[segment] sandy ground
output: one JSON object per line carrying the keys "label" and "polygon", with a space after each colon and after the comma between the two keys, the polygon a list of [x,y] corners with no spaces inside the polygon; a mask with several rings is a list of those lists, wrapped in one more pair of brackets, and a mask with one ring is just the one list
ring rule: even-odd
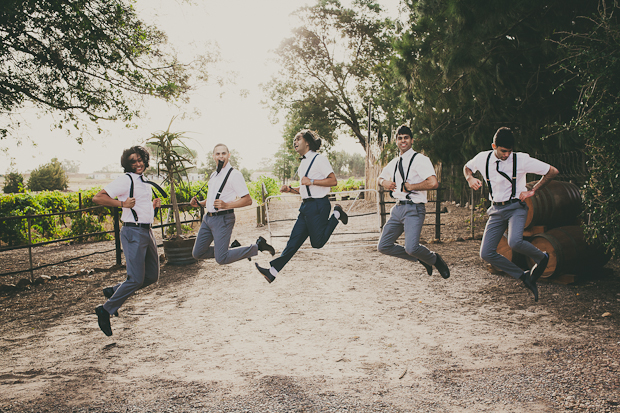
{"label": "sandy ground", "polygon": [[[540,284],[541,299],[538,303],[512,278],[490,274],[477,254],[480,240],[427,245],[444,256],[453,276],[446,281],[437,274],[427,276],[422,266],[379,254],[371,243],[331,242],[322,250],[303,249],[270,285],[254,268],[255,261],[266,267],[271,256],[264,254],[223,267],[210,260],[183,267],[163,266],[159,283],[139,292],[120,309],[120,317],[112,319],[113,336],[107,338],[98,328],[93,308],[104,301],[100,289],[125,278],[121,268],[53,282],[0,297],[0,412],[317,412],[321,411],[432,412],[495,412],[620,411],[620,335],[618,331],[620,308],[620,280],[617,262],[611,262],[606,269],[575,285]],[[243,245],[269,234],[266,228],[258,228],[250,221],[236,226],[235,236]],[[286,238],[273,238],[277,252],[282,251]]]}

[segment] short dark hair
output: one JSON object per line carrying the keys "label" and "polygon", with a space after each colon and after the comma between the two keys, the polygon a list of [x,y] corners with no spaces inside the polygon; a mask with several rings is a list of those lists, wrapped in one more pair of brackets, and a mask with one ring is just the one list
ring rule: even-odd
{"label": "short dark hair", "polygon": [[309,147],[309,149],[313,151],[317,151],[320,148],[322,140],[321,139],[316,132],[313,131],[308,129],[304,129],[299,132],[299,134],[302,134],[303,139],[308,143]]}
{"label": "short dark hair", "polygon": [[403,124],[404,125],[399,126],[396,132],[396,136],[401,135],[407,135],[413,138],[413,134],[411,130],[408,126]]}
{"label": "short dark hair", "polygon": [[133,172],[131,161],[129,159],[130,156],[135,153],[141,158],[144,164],[145,171],[149,166],[149,159],[150,157],[148,151],[144,147],[140,146],[134,146],[124,150],[121,157],[121,165],[126,173],[129,172]]}
{"label": "short dark hair", "polygon": [[513,149],[514,147],[515,141],[513,133],[511,129],[507,127],[500,127],[496,132],[493,139],[493,143],[498,147],[502,147],[508,149]]}

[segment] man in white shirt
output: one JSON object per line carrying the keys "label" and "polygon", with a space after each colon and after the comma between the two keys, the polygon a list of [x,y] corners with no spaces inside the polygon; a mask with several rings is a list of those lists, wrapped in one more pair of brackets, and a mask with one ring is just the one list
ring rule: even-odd
{"label": "man in white shirt", "polygon": [[110,319],[111,314],[118,315],[118,310],[125,301],[130,296],[136,291],[156,282],[159,276],[159,258],[156,241],[151,229],[154,216],[154,209],[162,206],[159,198],[152,199],[152,191],[153,185],[163,192],[159,187],[145,179],[142,174],[149,166],[149,155],[145,148],[138,146],[134,146],[124,151],[121,158],[121,163],[126,174],[116,179],[93,197],[93,202],[105,206],[122,208],[122,214],[121,218],[123,225],[120,232],[121,242],[126,263],[127,277],[125,281],[114,286],[103,288],[103,294],[108,300],[102,305],[95,309],[101,330],[108,336],[112,335]]}
{"label": "man in white shirt", "polygon": [[[432,251],[419,243],[422,226],[424,222],[426,212],[425,205],[427,201],[427,191],[438,188],[438,183],[433,166],[429,158],[420,153],[416,153],[412,148],[413,139],[412,132],[408,126],[402,125],[396,131],[396,142],[401,155],[388,163],[384,168],[378,179],[378,184],[392,192],[392,196],[396,199],[396,205],[392,208],[388,222],[384,226],[378,246],[378,252],[415,262],[419,261],[425,268],[428,274],[431,275],[433,265],[437,268],[441,276],[445,279],[450,278],[450,272],[447,265],[439,254]],[[404,230],[405,234],[405,247],[395,243]]]}
{"label": "man in white shirt", "polygon": [[194,197],[190,200],[190,205],[197,207],[199,203],[206,208],[205,214],[198,233],[192,253],[195,259],[204,259],[215,258],[216,262],[221,265],[235,262],[244,258],[249,258],[257,255],[259,251],[267,251],[272,255],[276,254],[273,248],[263,237],[259,237],[256,243],[246,247],[229,248],[231,237],[235,222],[234,208],[239,208],[251,205],[252,201],[242,173],[231,166],[229,162],[230,154],[228,147],[222,143],[214,146],[213,157],[219,169],[211,175],[208,184],[207,200],[199,201]]}
{"label": "man in white shirt", "polygon": [[[472,189],[479,190],[483,183],[472,175],[479,170],[487,183],[492,204],[487,211],[489,218],[486,225],[480,251],[481,258],[490,263],[496,268],[522,281],[526,287],[534,294],[535,301],[538,301],[538,289],[536,283],[546,268],[549,256],[527,241],[523,240],[523,232],[527,216],[528,208],[524,200],[534,195],[536,191],[542,188],[559,173],[555,167],[533,158],[525,153],[513,153],[515,140],[512,131],[508,128],[501,126],[493,137],[492,150],[481,152],[465,164],[463,171],[465,178]],[[498,253],[496,249],[502,236],[508,229],[508,243],[512,250],[530,257],[537,263],[528,271],[524,271],[509,260]],[[526,185],[526,173],[542,175],[541,179],[528,191]]]}
{"label": "man in white shirt", "polygon": [[309,236],[312,248],[321,248],[326,244],[337,225],[339,220],[346,225],[349,218],[340,205],[336,204],[330,218],[331,205],[328,196],[331,187],[337,185],[337,180],[328,159],[324,156],[315,152],[320,148],[321,140],[314,132],[306,129],[299,132],[294,138],[293,144],[296,151],[302,158],[297,172],[300,179],[300,186],[295,188],[285,185],[281,186],[281,192],[288,193],[301,194],[302,202],[297,220],[293,228],[288,242],[280,257],[270,262],[271,268],[263,268],[256,264],[257,268],[269,283],[273,282],[276,276],[294,255]]}

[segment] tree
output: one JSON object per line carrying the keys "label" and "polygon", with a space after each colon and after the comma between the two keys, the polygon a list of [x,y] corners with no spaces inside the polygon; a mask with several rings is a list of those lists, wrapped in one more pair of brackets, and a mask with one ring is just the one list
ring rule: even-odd
{"label": "tree", "polygon": [[4,183],[3,192],[6,193],[19,193],[24,192],[23,177],[20,173],[16,172],[11,172],[6,174],[4,179]]}
{"label": "tree", "polygon": [[[29,102],[45,111],[62,113],[63,117],[57,126],[61,127],[68,122],[81,125],[80,116],[85,115],[93,122],[103,119],[129,122],[139,113],[136,99],[143,96],[153,96],[167,100],[180,98],[189,90],[190,74],[193,69],[203,70],[205,65],[214,61],[213,57],[202,57],[191,65],[183,65],[175,57],[165,51],[166,38],[164,33],[140,20],[131,2],[127,0],[5,0],[0,3],[0,103],[0,114],[9,115]],[[0,138],[8,136],[9,131],[4,127],[0,132]]]}
{"label": "tree", "polygon": [[68,178],[61,164],[57,158],[53,158],[50,163],[41,166],[31,172],[28,182],[28,189],[32,191],[55,190],[66,190],[68,187]]}
{"label": "tree", "polygon": [[558,59],[558,50],[551,40],[558,30],[582,31],[584,22],[576,22],[575,17],[581,14],[590,15],[596,8],[595,2],[576,0],[525,0],[517,2],[509,0],[449,0],[440,2],[414,1],[409,2],[411,25],[396,45],[399,55],[394,64],[407,86],[406,98],[414,131],[422,149],[435,160],[461,164],[480,150],[490,147],[492,137],[499,126],[509,126],[518,133],[518,150],[534,152],[539,151],[554,152],[571,150],[584,144],[576,133],[565,132],[542,139],[552,131],[548,126],[571,119],[575,113],[572,103],[578,97],[578,91],[570,77],[549,67]]}
{"label": "tree", "polygon": [[615,2],[608,3],[600,2],[598,14],[591,18],[585,16],[578,19],[590,24],[591,30],[587,32],[567,32],[559,33],[562,37],[558,42],[564,54],[556,67],[576,80],[580,88],[579,98],[575,103],[577,114],[571,121],[561,125],[563,129],[574,130],[586,140],[586,152],[589,158],[588,164],[590,176],[588,182],[583,191],[585,208],[584,213],[591,221],[583,228],[589,240],[602,244],[616,256],[620,247],[620,198],[618,194],[618,177],[620,173],[620,148],[618,144],[618,130],[620,130],[620,81],[617,76],[620,71],[620,6]]}
{"label": "tree", "polygon": [[284,141],[274,156],[273,172],[276,177],[279,178],[282,183],[286,183],[291,178],[295,175],[297,165],[299,165],[298,156],[296,152],[288,147]]}
{"label": "tree", "polygon": [[368,143],[367,108],[372,98],[374,109],[372,120],[377,136],[387,133],[403,119],[400,96],[401,83],[395,81],[394,73],[388,65],[393,52],[391,42],[395,33],[395,26],[391,20],[382,18],[380,5],[370,0],[355,0],[350,8],[344,8],[338,0],[319,0],[316,5],[302,8],[297,11],[302,26],[293,30],[293,36],[283,41],[275,54],[282,70],[264,88],[269,96],[269,104],[275,116],[281,110],[287,111],[287,122],[283,139],[292,139],[301,128],[308,127],[318,132],[328,146],[332,144],[339,129],[354,137],[365,149]]}
{"label": "tree", "polygon": [[80,162],[69,160],[63,160],[61,164],[66,173],[78,173],[80,168]]}

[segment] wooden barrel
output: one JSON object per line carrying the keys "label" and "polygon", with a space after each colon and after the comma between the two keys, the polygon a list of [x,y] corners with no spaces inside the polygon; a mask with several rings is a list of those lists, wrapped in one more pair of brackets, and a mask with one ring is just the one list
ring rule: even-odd
{"label": "wooden barrel", "polygon": [[[581,195],[577,186],[571,183],[553,180],[540,190],[537,190],[534,196],[526,199],[526,202],[529,208],[524,229],[536,226],[545,226],[550,228],[574,224],[582,209],[582,204]],[[531,182],[527,184],[528,190],[532,188],[536,182]]]}
{"label": "wooden barrel", "polygon": [[509,245],[507,238],[505,233],[500,240],[496,250],[499,254],[503,256],[524,270],[528,268],[527,263],[524,256],[521,254],[513,251]]}
{"label": "wooden barrel", "polygon": [[164,252],[167,259],[167,264],[176,265],[185,265],[192,264],[196,262],[192,255],[193,248],[195,242],[195,238],[191,238],[187,239],[179,239],[163,240]]}
{"label": "wooden barrel", "polygon": [[[604,249],[587,243],[581,226],[565,226],[552,229],[544,233],[535,235],[532,238],[531,243],[542,251],[546,251],[549,255],[549,262],[541,278],[550,278],[562,274],[571,274],[586,273],[592,269],[597,269],[603,267],[610,260],[610,255],[604,253]],[[527,261],[530,268],[534,265],[534,261],[528,257]]]}

